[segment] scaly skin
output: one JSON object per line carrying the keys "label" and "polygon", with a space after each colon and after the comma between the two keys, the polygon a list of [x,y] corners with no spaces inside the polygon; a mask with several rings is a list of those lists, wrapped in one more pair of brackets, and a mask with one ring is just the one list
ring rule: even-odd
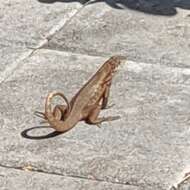
{"label": "scaly skin", "polygon": [[[65,100],[66,104],[67,105],[56,105],[53,110],[53,113],[52,113],[54,117],[58,120],[64,120],[69,112],[70,112],[71,107],[67,99],[64,95],[65,94],[58,92],[60,93],[56,93],[52,96],[58,96],[62,97]],[[39,117],[45,120],[47,120],[47,118],[45,114],[45,113],[37,111],[35,111],[34,114]],[[48,96],[51,96],[52,92],[51,94]]]}
{"label": "scaly skin", "polygon": [[[112,78],[115,70],[121,62],[122,56],[113,56],[100,67],[100,68],[82,88],[78,92],[72,99],[69,103],[65,96],[59,92],[53,92],[48,95],[46,99],[45,106],[45,118],[49,123],[56,131],[63,132],[67,131],[71,129],[81,120],[83,120],[91,124],[98,124],[105,121],[110,121],[119,118],[117,117],[98,118],[101,109],[105,108],[107,104]],[[66,101],[67,107],[67,112],[63,119],[56,117],[56,114],[52,112],[51,107],[51,101],[54,96],[60,96]]]}

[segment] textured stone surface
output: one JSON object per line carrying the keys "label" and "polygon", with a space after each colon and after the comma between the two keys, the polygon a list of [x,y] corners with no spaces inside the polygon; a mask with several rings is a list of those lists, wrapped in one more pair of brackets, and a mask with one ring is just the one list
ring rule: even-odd
{"label": "textured stone surface", "polygon": [[[182,67],[189,67],[190,51],[190,4],[186,1],[150,1],[140,0],[132,1],[128,0],[124,1],[115,1],[109,0],[107,1],[102,1],[90,4],[81,12],[62,30],[55,35],[46,47],[54,49],[76,52],[93,55],[100,55],[123,54],[130,60],[139,62],[140,61],[148,63],[158,63],[166,65]],[[162,5],[162,13],[155,16],[146,13],[153,11],[152,14],[157,14],[155,11],[160,9]],[[124,6],[124,9],[120,9],[114,6],[118,4],[114,2],[119,2],[120,5]],[[137,9],[139,10],[132,10],[128,8]],[[170,15],[169,9],[172,11]],[[168,16],[163,16],[164,14]]]}
{"label": "textured stone surface", "polygon": [[49,128],[38,127],[40,121],[33,116],[34,110],[43,110],[44,99],[49,91],[56,90],[60,90],[65,93],[67,97],[71,97],[108,57],[94,57],[77,54],[63,53],[54,51],[40,50],[25,61],[22,67],[0,86],[0,122],[1,126],[0,131],[0,161],[1,165],[13,167],[22,167],[30,164],[34,169],[49,173],[53,173],[70,176],[79,176],[91,180],[106,181],[112,183],[126,184],[139,187],[143,189],[165,190],[175,182],[179,174],[189,165],[190,150],[189,129],[190,101],[189,97],[190,87],[190,69],[172,68],[158,65],[130,62],[126,64],[122,64],[117,74],[114,79],[111,91],[110,104],[115,103],[114,107],[108,110],[103,111],[101,115],[120,115],[122,119],[112,122],[104,123],[100,129],[95,126],[90,126],[82,122],[69,132],[50,138],[45,138],[44,136],[54,131]]}
{"label": "textured stone surface", "polygon": [[6,46],[0,45],[0,82],[1,82],[7,78],[7,77],[11,75],[14,70],[21,64],[19,63],[23,61],[22,60],[29,56],[32,51],[32,50],[27,49],[23,47],[19,47],[12,45],[14,46]]}
{"label": "textured stone surface", "polygon": [[13,189],[28,190],[45,190],[49,189],[58,190],[82,190],[86,189],[97,190],[140,190],[143,188],[124,185],[116,184],[98,181],[93,180],[89,180],[76,177],[67,177],[51,174],[40,173],[36,172],[24,171],[12,169],[8,169],[0,167],[0,184],[1,190],[9,190]]}
{"label": "textured stone surface", "polygon": [[63,3],[58,2],[53,4],[47,4],[41,3],[36,0],[10,0],[8,1],[0,0],[0,82],[4,80],[8,76],[19,66],[20,61],[28,56],[32,50],[27,48],[38,46],[44,41],[45,37],[50,36],[54,33],[68,21],[82,6],[81,4],[76,2],[71,4]]}
{"label": "textured stone surface", "polygon": [[78,3],[67,4],[58,2],[53,4],[47,4],[41,3],[36,0],[10,0],[8,1],[0,0],[0,43],[7,46],[11,46],[15,43],[18,47],[23,46],[29,47],[37,45],[49,32],[52,28],[59,24],[63,24],[72,16],[76,13],[76,12],[82,5]]}

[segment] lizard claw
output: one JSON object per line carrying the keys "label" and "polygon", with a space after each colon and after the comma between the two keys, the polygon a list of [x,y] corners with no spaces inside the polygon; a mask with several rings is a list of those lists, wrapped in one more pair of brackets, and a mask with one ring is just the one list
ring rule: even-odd
{"label": "lizard claw", "polygon": [[35,110],[34,115],[43,119],[46,119],[45,114],[42,112],[36,111]]}
{"label": "lizard claw", "polygon": [[121,118],[120,116],[108,116],[110,117],[105,117],[105,120],[103,121],[112,121],[117,120]]}
{"label": "lizard claw", "polygon": [[45,120],[41,121],[40,120],[40,124],[45,124],[49,123]]}
{"label": "lizard claw", "polygon": [[95,125],[99,128],[101,128],[101,125],[99,124],[97,124]]}
{"label": "lizard claw", "polygon": [[110,105],[105,107],[104,109],[109,109],[113,107],[114,106],[116,105],[114,103]]}

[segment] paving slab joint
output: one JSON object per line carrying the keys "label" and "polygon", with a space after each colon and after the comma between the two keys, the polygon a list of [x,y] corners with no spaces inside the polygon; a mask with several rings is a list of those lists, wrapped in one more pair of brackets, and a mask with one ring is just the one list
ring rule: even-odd
{"label": "paving slab joint", "polygon": [[41,48],[47,44],[48,44],[48,43],[52,38],[55,34],[68,25],[73,19],[75,17],[89,4],[93,1],[91,0],[87,1],[87,2],[83,4],[83,6],[77,10],[76,11],[67,21],[63,20],[59,20],[61,21],[56,25],[53,27],[52,28],[44,38],[44,40],[39,46],[35,48],[36,50]]}
{"label": "paving slab joint", "polygon": [[14,72],[16,70],[20,67],[19,66],[23,65],[19,63],[21,63],[31,55],[36,50],[30,50],[20,56],[17,60],[8,67],[7,67],[3,73],[1,74],[0,79],[0,84],[7,80]]}
{"label": "paving slab joint", "polygon": [[41,169],[35,168],[37,167],[27,166],[10,166],[2,164],[0,164],[0,167],[8,169],[20,170],[21,171],[33,172],[42,173],[48,175],[53,175],[65,177],[79,179],[92,181],[101,182],[103,183],[104,182],[112,184],[123,185],[137,187],[142,187],[143,185],[144,184],[140,184],[132,182],[133,183],[129,182],[124,182],[126,183],[121,182],[109,181],[101,179],[94,178],[90,178],[85,176],[83,176],[72,174],[68,175],[70,174],[64,174],[55,172],[51,172],[45,171]]}

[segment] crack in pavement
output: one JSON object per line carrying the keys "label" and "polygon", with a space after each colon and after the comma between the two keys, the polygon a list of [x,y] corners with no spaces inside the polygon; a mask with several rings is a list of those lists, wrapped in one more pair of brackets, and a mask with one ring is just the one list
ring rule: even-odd
{"label": "crack in pavement", "polygon": [[0,164],[0,167],[9,169],[13,169],[21,171],[26,171],[42,173],[48,175],[53,175],[65,177],[79,179],[92,181],[109,183],[113,184],[122,185],[138,187],[142,187],[143,185],[144,184],[139,184],[127,182],[124,183],[120,182],[107,181],[102,179],[92,178],[90,178],[86,176],[81,176],[73,174],[69,175],[70,174],[64,174],[56,172],[46,171],[45,171],[41,169],[36,168],[28,165],[29,166],[10,166],[2,164]]}

